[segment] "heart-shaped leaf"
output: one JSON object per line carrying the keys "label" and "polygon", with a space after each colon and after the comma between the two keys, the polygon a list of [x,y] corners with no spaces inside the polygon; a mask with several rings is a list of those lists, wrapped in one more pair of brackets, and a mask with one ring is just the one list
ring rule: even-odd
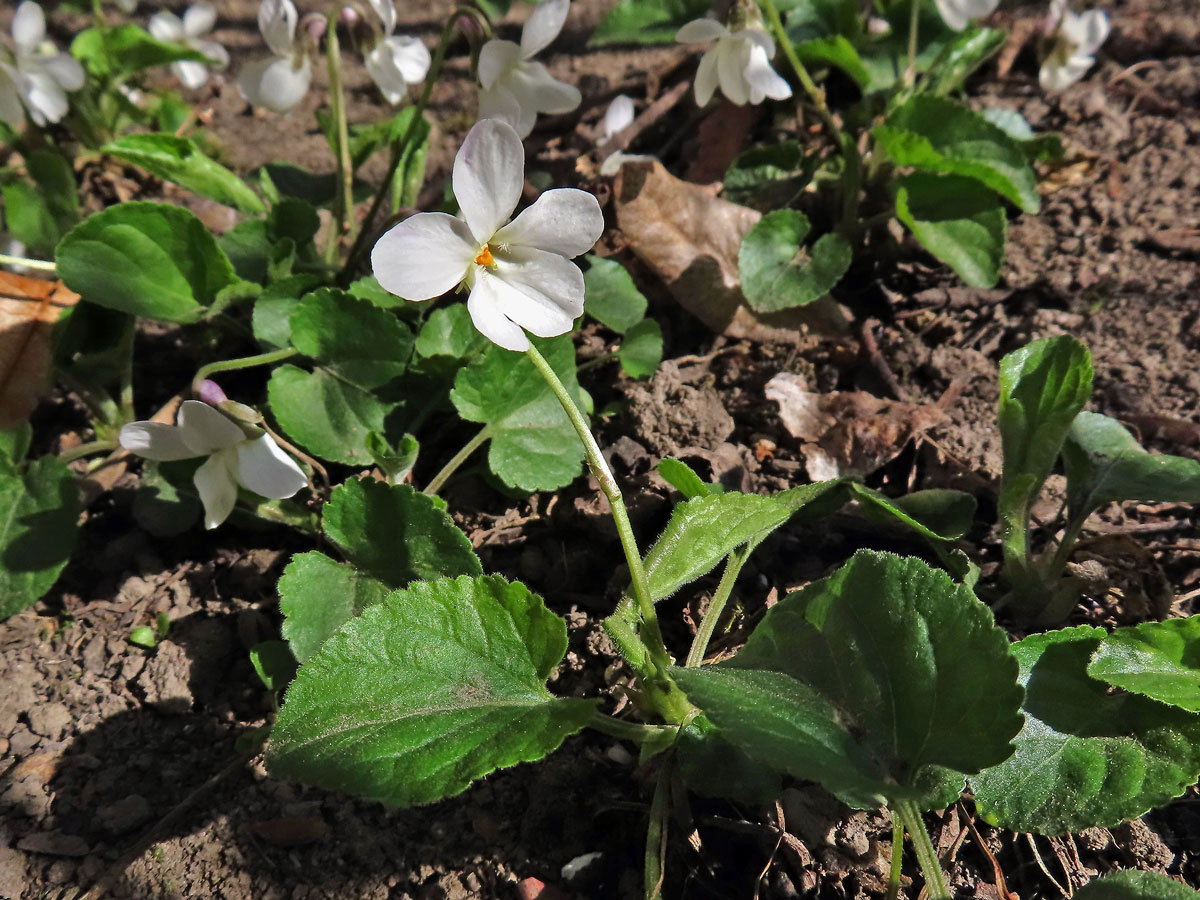
{"label": "heart-shaped leaf", "polygon": [[472,781],[495,770],[544,757],[589,721],[596,701],[553,697],[543,685],[566,653],[566,623],[546,609],[542,600],[522,585],[496,576],[463,578],[415,583],[349,621],[302,667],[288,692],[273,731],[267,764],[275,775],[400,806],[429,803],[462,792]]}
{"label": "heart-shaped leaf", "polygon": [[960,88],[968,76],[1003,47],[1009,33],[1003,30],[970,26],[957,34],[943,50],[936,64],[932,67],[926,88],[933,95],[944,96]]}
{"label": "heart-shaped leaf", "polygon": [[1196,900],[1200,893],[1173,879],[1155,872],[1129,870],[1111,873],[1091,881],[1074,893],[1075,900]]}
{"label": "heart-shaped leaf", "polygon": [[737,157],[727,170],[723,180],[723,196],[732,202],[768,211],[784,207],[794,199],[811,179],[817,155],[806,156],[803,145],[796,141],[785,141],[776,144],[752,147]]}
{"label": "heart-shaped leaf", "polygon": [[345,292],[323,287],[304,296],[290,317],[291,342],[296,349],[317,361],[331,373],[357,387],[368,390],[382,386],[405,371],[414,341],[411,331],[392,314]]}
{"label": "heart-shaped leaf", "polygon": [[177,184],[200,195],[251,214],[261,214],[267,212],[263,202],[235,173],[208,157],[192,140],[172,134],[155,133],[124,135],[102,147],[102,151],[141,168],[160,178]]}
{"label": "heart-shaped leaf", "polygon": [[648,318],[638,322],[625,333],[617,352],[620,364],[625,373],[634,378],[645,378],[654,374],[661,362],[663,351],[663,336],[661,328],[656,320]]}
{"label": "heart-shaped leaf", "polygon": [[280,608],[285,618],[281,631],[297,661],[303,664],[347,621],[367,608],[383,601],[391,589],[381,582],[344,563],[338,563],[317,550],[293,556],[276,587],[280,598]]}
{"label": "heart-shaped leaf", "polygon": [[853,807],[872,808],[889,800],[912,799],[927,809],[942,808],[960,792],[964,776],[1004,760],[1013,750],[1010,742],[1019,729],[1021,689],[1016,684],[1017,667],[1004,632],[995,625],[990,611],[965,587],[917,559],[861,550],[836,573],[786,597],[770,610],[733,661],[698,669],[672,669],[672,676],[720,730],[723,737],[765,765],[799,778],[817,780]]}
{"label": "heart-shaped leaf", "polygon": [[1127,691],[1193,712],[1200,712],[1200,616],[1145,623],[1134,627],[1118,629],[1104,638],[1088,663],[1087,674],[1091,677]]}
{"label": "heart-shaped leaf", "polygon": [[648,301],[636,286],[625,267],[615,260],[589,255],[587,259],[589,266],[584,275],[586,293],[585,298],[585,312],[618,333],[623,334],[645,319]]}
{"label": "heart-shaped leaf", "polygon": [[272,412],[287,435],[313,453],[325,459],[360,466],[370,465],[372,458],[366,446],[368,434],[385,431],[385,418],[396,405],[380,398],[377,394],[354,385],[321,368],[309,372],[292,365],[283,365],[273,370],[268,386],[268,396]]}
{"label": "heart-shaped leaf", "polygon": [[1107,684],[1087,675],[1088,662],[1105,637],[1104,631],[1087,625],[1030,636],[1013,645],[1026,695],[1024,703],[1025,725],[1016,739],[1016,752],[1011,758],[970,778],[980,813],[987,822],[1015,831],[1059,834],[1099,826],[1108,827],[1136,817],[1184,792],[1200,775],[1200,716],[1138,695],[1112,690]]}
{"label": "heart-shaped leaf", "polygon": [[812,303],[827,294],[841,279],[849,267],[852,256],[851,246],[841,235],[830,233],[822,236],[808,249],[801,245],[811,228],[807,218],[801,211],[784,209],[769,213],[749,230],[740,247],[738,259],[742,290],[750,307],[759,312],[772,312]]}
{"label": "heart-shaped leaf", "polygon": [[991,287],[996,284],[1003,259],[1007,220],[1003,206],[990,191],[970,179],[953,175],[942,176],[918,173],[897,179],[896,215],[931,254],[951,267],[967,284],[977,287]]}

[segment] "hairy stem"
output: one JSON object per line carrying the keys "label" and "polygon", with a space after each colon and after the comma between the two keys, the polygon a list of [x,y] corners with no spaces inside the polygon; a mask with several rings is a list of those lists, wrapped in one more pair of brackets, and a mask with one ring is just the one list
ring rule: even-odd
{"label": "hairy stem", "polygon": [[951,895],[945,881],[945,877],[940,863],[916,804],[912,800],[895,801],[891,808],[899,817],[909,835],[926,884],[926,890],[929,900],[950,900]]}
{"label": "hairy stem", "polygon": [[428,484],[422,493],[428,496],[435,496],[446,482],[478,448],[491,438],[492,434],[490,426],[485,426],[453,456]]}
{"label": "hairy stem", "polygon": [[264,365],[269,365],[299,355],[298,351],[292,348],[283,348],[277,350],[242,358],[212,362],[202,367],[197,371],[192,383],[192,393],[199,396],[201,383],[212,375],[221,372],[232,371]]}
{"label": "hairy stem", "polygon": [[702,664],[711,638],[720,619],[737,578],[752,549],[749,544],[732,552],[728,558],[721,580],[710,604],[702,619],[685,661],[685,667],[697,667]]}
{"label": "hairy stem", "polygon": [[76,460],[93,454],[113,451],[120,445],[114,440],[97,440],[85,443],[58,454],[58,459],[64,463],[70,463]]}
{"label": "hairy stem", "polygon": [[334,210],[336,225],[326,246],[326,260],[332,262],[336,256],[338,244],[343,237],[352,233],[354,228],[353,213],[353,167],[350,154],[345,92],[343,86],[337,14],[330,14],[327,27],[327,58],[330,100],[336,132],[338,190]]}

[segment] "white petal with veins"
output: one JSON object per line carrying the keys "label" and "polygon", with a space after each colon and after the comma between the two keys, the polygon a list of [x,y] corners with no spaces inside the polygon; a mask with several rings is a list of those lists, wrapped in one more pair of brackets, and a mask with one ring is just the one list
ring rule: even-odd
{"label": "white petal with veins", "polygon": [[197,400],[186,400],[181,404],[177,419],[178,426],[182,439],[193,451],[193,456],[206,455],[235,446],[246,439],[245,433],[236,424],[223,414],[207,404]]}
{"label": "white petal with veins", "polygon": [[520,197],[524,181],[524,153],[520,138],[510,126],[496,120],[486,119],[477,123],[468,134],[454,162],[452,174],[453,190],[466,221],[479,246],[488,242],[499,228],[509,219]]}
{"label": "white petal with veins", "polygon": [[382,236],[375,245],[371,255],[372,267],[377,279],[386,290],[407,300],[420,301],[440,296],[463,281],[480,248],[465,223],[448,214],[431,212],[414,215],[395,226]]}
{"label": "white petal with veins", "polygon": [[236,448],[236,479],[242,486],[266,498],[279,499],[291,497],[307,484],[307,477],[297,463],[277,445],[270,435],[264,434],[257,439],[242,441]]}
{"label": "white petal with veins", "polygon": [[192,458],[198,455],[183,439],[181,431],[177,426],[147,421],[127,423],[121,428],[118,439],[121,447],[143,458],[159,461],[171,461]]}
{"label": "white petal with veins", "polygon": [[520,46],[520,51],[523,58],[528,59],[549,45],[560,33],[565,23],[569,10],[570,0],[545,0],[533,10],[523,29]]}
{"label": "white petal with veins", "polygon": [[236,449],[230,448],[214,454],[198,468],[194,475],[193,481],[204,508],[205,528],[212,530],[225,521],[235,506],[237,497],[237,486],[234,473],[237,457]]}
{"label": "white petal with veins", "polygon": [[496,232],[493,240],[494,244],[536,248],[570,258],[586,252],[592,248],[603,232],[604,222],[599,203],[593,195],[583,190],[566,188],[547,191],[512,221]]}

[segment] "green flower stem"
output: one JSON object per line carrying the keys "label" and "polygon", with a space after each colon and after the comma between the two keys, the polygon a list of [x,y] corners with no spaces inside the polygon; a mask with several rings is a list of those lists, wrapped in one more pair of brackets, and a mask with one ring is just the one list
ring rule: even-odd
{"label": "green flower stem", "polygon": [[116,440],[97,440],[82,444],[58,454],[58,459],[64,463],[70,463],[78,459],[94,454],[115,451],[119,445]]}
{"label": "green flower stem", "polygon": [[626,740],[639,744],[665,733],[673,735],[678,732],[678,726],[648,725],[635,723],[609,716],[597,711],[593,715],[588,727],[621,740]]}
{"label": "green flower stem", "polygon": [[490,426],[485,426],[462,448],[456,453],[434,477],[422,492],[428,496],[435,496],[445,483],[478,448],[491,438],[492,434]]}
{"label": "green flower stem", "polygon": [[920,3],[916,0],[912,0],[910,11],[909,32],[907,50],[907,65],[904,77],[905,87],[911,88],[915,82],[916,68],[916,60],[918,40]]}
{"label": "green flower stem", "polygon": [[848,234],[856,224],[862,165],[858,147],[853,137],[844,133],[829,109],[824,91],[816,85],[807,69],[799,57],[791,40],[784,27],[774,0],[761,0],[776,39],[783,50],[798,78],[830,135],[845,159],[846,169],[843,178],[843,205],[842,216],[838,229],[842,234]]}
{"label": "green flower stem", "polygon": [[667,845],[667,828],[669,809],[668,797],[670,789],[671,767],[669,760],[660,770],[657,778],[649,812],[649,819],[644,864],[644,895],[647,900],[661,900],[663,883],[665,874],[665,861]]}
{"label": "green flower stem", "polygon": [[892,850],[886,896],[886,900],[897,900],[901,883],[904,840],[904,825],[900,818],[893,810],[891,814],[893,835],[892,842]]}
{"label": "green flower stem", "polygon": [[894,815],[898,815],[912,842],[913,848],[926,883],[926,894],[930,900],[950,900],[951,895],[947,886],[941,864],[927,832],[916,804],[910,800],[894,801],[891,807]]}
{"label": "green flower stem", "polygon": [[47,261],[16,256],[5,254],[0,254],[0,265],[19,266],[42,271],[52,272],[56,272],[56,264],[52,261]]}
{"label": "green flower stem", "polygon": [[289,347],[248,357],[229,360],[218,361],[207,364],[198,370],[192,382],[192,393],[198,395],[200,392],[200,385],[204,380],[217,373],[237,370],[276,363],[299,355],[299,351]]}
{"label": "green flower stem", "polygon": [[119,411],[122,422],[131,422],[135,419],[134,404],[133,377],[134,366],[133,361],[134,339],[136,331],[136,318],[131,315],[125,317],[124,326],[115,351],[119,355],[121,364],[120,386],[118,398]]}
{"label": "green flower stem", "polygon": [[720,619],[737,578],[752,549],[750,544],[736,550],[729,555],[721,580],[710,604],[702,619],[685,661],[685,667],[697,667],[702,664],[711,638]]}
{"label": "green flower stem", "polygon": [[336,11],[329,16],[327,28],[327,58],[330,100],[336,132],[338,189],[333,216],[338,226],[331,232],[326,248],[326,260],[330,262],[336,257],[338,244],[343,237],[352,233],[354,229],[353,212],[353,167],[350,153],[345,91],[342,78],[342,66],[338,33],[338,16]]}

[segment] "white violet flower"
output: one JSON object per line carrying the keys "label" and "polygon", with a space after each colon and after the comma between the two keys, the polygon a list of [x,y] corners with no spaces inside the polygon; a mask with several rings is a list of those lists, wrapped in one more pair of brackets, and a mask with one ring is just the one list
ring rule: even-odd
{"label": "white violet flower", "polygon": [[452,175],[453,190],[461,209],[460,218],[437,212],[416,213],[380,237],[372,252],[372,267],[377,280],[387,290],[409,301],[433,299],[462,284],[470,291],[467,306],[475,327],[489,340],[511,351],[526,351],[530,346],[525,330],[543,338],[568,333],[584,307],[584,281],[580,269],[568,260],[591,249],[603,231],[603,218],[597,198],[579,189],[554,189],[546,192],[510,222],[524,185],[524,151],[519,135],[507,122],[489,119],[478,122],[467,136],[455,160]]}
{"label": "white violet flower", "polygon": [[680,43],[701,43],[716,41],[715,45],[705,53],[698,68],[695,80],[696,101],[701,106],[706,105],[718,87],[730,101],[738,105],[761,103],[766,98],[781,100],[792,97],[792,90],[786,81],[774,71],[770,62],[775,52],[775,42],[765,30],[755,27],[746,27],[733,31],[714,19],[702,18],[684,25],[676,35]]}
{"label": "white violet flower", "polygon": [[67,92],[81,89],[85,78],[82,66],[68,53],[58,52],[52,43],[46,39],[44,11],[37,3],[27,0],[17,7],[12,22],[12,37],[16,50],[11,63],[0,59],[0,119],[16,129],[24,124],[23,105],[36,125],[43,126],[60,121],[69,109]]}
{"label": "white violet flower", "polygon": [[495,39],[488,41],[481,50],[478,65],[480,84],[479,116],[481,120],[492,118],[507,121],[523,139],[532,132],[537,114],[562,114],[576,109],[583,99],[579,89],[553,78],[542,63],[533,61],[532,57],[551,43],[561,31],[567,17],[570,0],[546,0],[532,12],[523,29],[520,44],[505,40]]}
{"label": "white violet flower", "polygon": [[409,36],[392,35],[396,24],[396,12],[392,0],[368,0],[369,4],[383,22],[384,32],[381,40],[364,56],[364,64],[369,74],[387,101],[395,106],[407,95],[408,86],[424,81],[432,62],[430,52],[420,39]]}
{"label": "white violet flower", "polygon": [[[181,44],[202,54],[222,69],[229,63],[228,53],[220,43],[206,38],[211,32],[216,22],[216,11],[210,3],[202,1],[188,7],[181,19],[171,11],[163,10],[153,15],[148,22],[148,29],[155,38],[163,42]],[[172,63],[172,70],[185,89],[198,89],[208,81],[208,68],[204,63],[188,60]]]}
{"label": "white violet flower", "polygon": [[259,29],[274,56],[245,65],[239,77],[239,87],[249,103],[278,113],[285,113],[297,105],[307,93],[312,76],[310,59],[296,40],[298,13],[291,0],[262,0],[258,15]]}
{"label": "white violet flower", "polygon": [[936,0],[936,6],[945,24],[954,31],[963,31],[970,22],[982,19],[991,14],[998,7],[999,0]]}
{"label": "white violet flower", "polygon": [[137,4],[137,0],[115,0],[116,4],[124,13],[129,14],[133,13],[135,11]]}
{"label": "white violet flower", "polygon": [[235,422],[204,402],[188,399],[181,404],[175,426],[148,421],[134,422],[123,426],[119,434],[119,445],[135,454],[151,460],[166,461],[208,456],[207,460],[195,472],[194,483],[204,508],[206,528],[211,529],[221,524],[233,510],[239,485],[264,497],[278,499],[289,498],[307,484],[307,478],[297,463],[277,445],[268,433],[252,438]]}
{"label": "white violet flower", "polygon": [[1050,38],[1049,50],[1044,59],[1039,74],[1039,82],[1044,91],[1051,92],[1060,91],[1079,80],[1094,63],[1094,54],[1107,38],[1110,31],[1110,24],[1105,12],[1098,10],[1090,10],[1080,15],[1067,8],[1066,0],[1051,0],[1050,17],[1054,25]]}
{"label": "white violet flower", "polygon": [[[626,95],[617,95],[610,104],[601,122],[598,146],[603,147],[633,122],[636,117],[634,102]],[[600,174],[608,176],[617,174],[625,162],[652,160],[654,157],[638,154],[630,154],[617,150],[606,157],[600,167]]]}

